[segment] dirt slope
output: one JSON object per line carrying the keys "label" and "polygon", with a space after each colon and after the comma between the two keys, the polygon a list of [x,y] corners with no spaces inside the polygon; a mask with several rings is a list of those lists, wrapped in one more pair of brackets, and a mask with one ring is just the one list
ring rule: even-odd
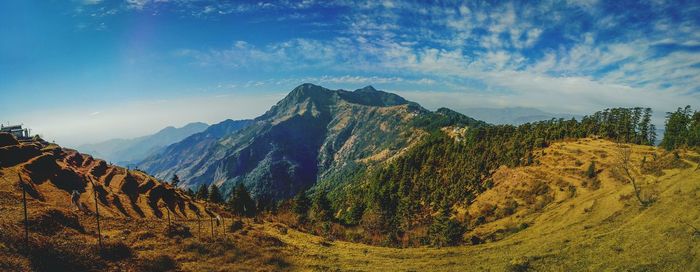
{"label": "dirt slope", "polygon": [[26,182],[31,198],[57,207],[78,209],[71,200],[72,191],[77,191],[80,195],[80,202],[85,211],[94,211],[94,193],[96,190],[101,212],[106,217],[163,217],[166,205],[175,217],[194,217],[204,215],[204,206],[194,201],[182,192],[138,170],[130,170],[109,164],[104,161],[71,149],[67,149],[41,141],[21,142],[10,143],[0,148],[0,161],[6,186],[1,189],[16,193],[20,191],[18,174]]}

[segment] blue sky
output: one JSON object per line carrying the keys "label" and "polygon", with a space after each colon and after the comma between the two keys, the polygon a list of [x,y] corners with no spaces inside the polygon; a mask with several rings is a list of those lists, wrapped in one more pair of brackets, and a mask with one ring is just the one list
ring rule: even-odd
{"label": "blue sky", "polygon": [[48,139],[71,145],[117,137],[130,137],[151,133],[167,125],[181,125],[194,121],[213,123],[228,118],[247,118],[259,115],[299,83],[310,82],[333,88],[355,89],[368,85],[397,93],[433,109],[442,105],[453,108],[526,106],[553,112],[584,114],[615,106],[650,106],[659,114],[689,104],[700,108],[700,3],[696,1],[503,1],[436,2],[380,1],[215,1],[203,0],[53,1],[11,0],[0,2],[0,120],[4,122],[24,122]]}

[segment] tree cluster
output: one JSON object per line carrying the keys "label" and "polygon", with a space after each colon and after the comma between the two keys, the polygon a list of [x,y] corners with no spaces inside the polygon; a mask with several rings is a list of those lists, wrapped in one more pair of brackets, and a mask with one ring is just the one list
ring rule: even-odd
{"label": "tree cluster", "polygon": [[257,212],[256,205],[249,193],[243,184],[239,183],[232,192],[227,203],[230,210],[235,214],[241,216],[245,216],[250,217],[255,216],[256,212]]}
{"label": "tree cluster", "polygon": [[686,106],[685,108],[679,108],[674,112],[667,113],[665,128],[664,137],[660,145],[665,149],[670,151],[679,148],[700,148],[700,111],[693,112],[690,106]]}
{"label": "tree cluster", "polygon": [[[474,197],[491,186],[490,177],[497,168],[504,165],[511,167],[536,163],[533,154],[537,149],[547,147],[551,142],[569,138],[574,139],[595,136],[622,142],[650,145],[655,141],[655,129],[651,121],[651,110],[640,108],[614,108],[583,117],[581,121],[557,119],[524,124],[519,126],[505,125],[492,125],[475,123],[462,135],[456,138],[449,136],[438,127],[451,126],[450,119],[462,123],[466,121],[453,117],[435,118],[440,122],[439,126],[423,124],[424,128],[433,128],[428,136],[401,156],[384,166],[367,172],[362,182],[351,188],[342,187],[343,192],[334,194],[334,206],[339,210],[350,210],[341,214],[341,220],[348,224],[359,224],[377,229],[382,233],[390,236],[399,235],[424,222],[419,222],[419,215],[441,211],[439,216],[432,219],[433,231],[429,238],[434,245],[448,245],[454,231],[459,229],[449,220],[449,210],[443,208],[459,204],[468,205]],[[595,165],[590,168],[595,173]]]}

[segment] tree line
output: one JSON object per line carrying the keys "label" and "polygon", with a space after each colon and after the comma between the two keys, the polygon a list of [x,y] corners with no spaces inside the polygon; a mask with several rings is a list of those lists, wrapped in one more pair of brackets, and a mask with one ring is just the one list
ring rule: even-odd
{"label": "tree line", "polygon": [[687,106],[683,108],[679,108],[674,112],[668,112],[666,116],[664,136],[660,146],[667,150],[673,150],[679,148],[700,148],[700,111],[692,111],[691,106]]}
{"label": "tree line", "polygon": [[[479,194],[492,186],[490,176],[499,166],[515,167],[534,163],[534,151],[548,146],[551,142],[569,138],[574,139],[595,136],[621,142],[652,145],[656,139],[655,128],[651,121],[651,108],[615,108],[601,111],[577,120],[556,119],[524,124],[519,126],[472,123],[462,135],[450,136],[442,128],[460,124],[465,120],[452,116],[446,118],[439,112],[423,117],[420,121],[430,134],[403,155],[384,166],[367,171],[361,181],[337,189],[330,193],[334,210],[340,211],[338,220],[349,225],[361,225],[371,232],[385,236],[390,243],[398,241],[406,233],[418,226],[429,225],[429,233],[425,242],[438,245],[448,245],[454,242],[461,226],[450,218],[454,204],[466,206]],[[430,123],[431,118],[441,123],[437,126]],[[437,212],[437,216],[426,216]]]}
{"label": "tree line", "polygon": [[[535,152],[555,141],[591,137],[598,137],[624,143],[654,145],[656,138],[656,128],[651,121],[652,109],[636,107],[606,109],[584,117],[579,121],[575,119],[554,119],[524,124],[519,126],[486,124],[446,109],[415,118],[413,125],[427,131],[428,135],[402,155],[388,163],[376,168],[363,168],[356,174],[358,180],[325,191],[317,186],[306,192],[300,192],[292,200],[280,202],[297,215],[301,223],[327,227],[330,222],[362,227],[367,235],[376,235],[384,237],[387,245],[396,245],[401,238],[417,227],[427,227],[426,237],[421,237],[423,243],[441,246],[458,243],[467,225],[454,219],[452,209],[456,204],[467,206],[478,195],[492,186],[491,175],[501,166],[516,167],[536,163]],[[689,106],[667,114],[666,128],[661,146],[668,150],[687,147],[700,147],[700,112],[693,112]],[[257,212],[275,207],[270,200],[263,197],[254,200],[242,184],[237,184],[225,204],[217,185],[209,186],[201,185],[196,192],[189,191],[194,197],[224,204],[237,215],[254,216]],[[595,176],[595,164],[591,163],[586,173],[590,178]],[[465,127],[455,133],[446,133],[445,127]]]}

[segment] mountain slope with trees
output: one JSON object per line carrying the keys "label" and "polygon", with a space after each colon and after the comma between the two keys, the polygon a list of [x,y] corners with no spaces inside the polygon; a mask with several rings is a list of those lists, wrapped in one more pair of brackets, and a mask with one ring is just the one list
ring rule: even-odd
{"label": "mountain slope with trees", "polygon": [[160,178],[177,172],[186,187],[197,187],[201,184],[217,184],[228,197],[236,184],[243,183],[255,198],[276,200],[290,197],[313,186],[320,179],[327,179],[339,184],[352,179],[348,174],[386,160],[404,151],[406,147],[419,139],[422,133],[409,124],[413,117],[430,113],[418,105],[396,95],[376,90],[370,86],[353,91],[333,90],[310,84],[303,84],[296,88],[263,115],[257,118],[248,126],[236,132],[211,140],[209,144],[203,144],[199,141],[183,142],[173,145],[184,146],[180,149],[170,148],[159,156],[150,157],[138,166]]}

